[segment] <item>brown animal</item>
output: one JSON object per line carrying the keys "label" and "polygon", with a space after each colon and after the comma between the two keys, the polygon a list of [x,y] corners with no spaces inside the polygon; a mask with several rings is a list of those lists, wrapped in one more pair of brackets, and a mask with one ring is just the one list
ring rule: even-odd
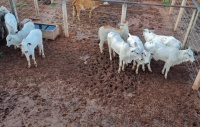
{"label": "brown animal", "polygon": [[108,2],[101,2],[89,0],[74,0],[72,1],[73,9],[73,22],[74,20],[74,16],[77,15],[79,22],[80,20],[80,11],[83,10],[90,10],[89,14],[89,18],[91,18],[91,16],[92,10],[96,8],[100,5],[109,5]]}

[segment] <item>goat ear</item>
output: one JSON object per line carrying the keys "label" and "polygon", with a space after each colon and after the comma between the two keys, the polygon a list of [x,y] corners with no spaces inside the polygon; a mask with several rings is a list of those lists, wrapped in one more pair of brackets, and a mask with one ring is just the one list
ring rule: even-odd
{"label": "goat ear", "polygon": [[31,43],[28,43],[28,45],[31,45]]}

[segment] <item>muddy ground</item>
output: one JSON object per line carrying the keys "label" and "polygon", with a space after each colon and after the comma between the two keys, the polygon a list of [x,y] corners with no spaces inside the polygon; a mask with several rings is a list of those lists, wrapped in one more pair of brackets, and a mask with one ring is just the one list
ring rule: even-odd
{"label": "muddy ground", "polygon": [[[107,45],[105,44],[104,54],[100,54],[98,43],[97,32],[99,27],[107,24],[116,27],[120,21],[121,5],[113,3],[108,6],[102,6],[93,11],[92,19],[88,19],[88,12],[81,12],[81,23],[76,19],[72,24],[72,10],[71,3],[68,1],[69,25],[70,37],[66,38],[59,36],[55,41],[51,40],[44,40],[44,47],[46,58],[42,58],[35,52],[38,65],[37,69],[33,66],[28,70],[26,58],[20,56],[20,49],[16,50],[12,47],[8,48],[5,41],[0,43],[0,50],[4,53],[0,60],[0,127],[45,127],[49,126],[54,127],[152,127],[200,127],[200,102],[195,91],[191,90],[189,74],[186,63],[181,64],[171,68],[168,74],[168,78],[166,81],[161,73],[164,63],[160,61],[152,61],[151,66],[153,71],[152,73],[147,70],[144,72],[140,69],[138,76],[131,69],[131,64],[126,68],[125,72],[117,73],[118,65],[118,56],[110,62]],[[158,33],[169,35],[172,34],[171,30],[170,17],[165,15],[165,9],[152,6],[148,7],[128,5],[127,19],[129,22],[130,33],[137,35],[143,40],[142,31],[145,28],[153,28]],[[55,8],[48,5],[43,5],[39,2],[41,10],[40,20],[44,22],[55,23],[62,25],[62,16],[59,3]],[[24,12],[23,8],[18,9],[20,19],[34,17],[33,7],[28,5],[29,11]],[[30,0],[25,2],[32,4]],[[153,1],[158,4],[161,1]],[[3,0],[5,5],[7,0]]]}

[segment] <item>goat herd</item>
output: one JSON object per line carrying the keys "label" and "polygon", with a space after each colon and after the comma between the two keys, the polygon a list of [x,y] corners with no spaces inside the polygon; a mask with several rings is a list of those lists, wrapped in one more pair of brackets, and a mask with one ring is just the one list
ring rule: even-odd
{"label": "goat herd", "polygon": [[139,37],[134,35],[129,34],[128,22],[123,22],[125,23],[120,24],[120,28],[116,28],[109,26],[104,26],[100,27],[98,33],[100,41],[99,45],[100,51],[102,54],[103,52],[103,46],[105,41],[107,40],[108,44],[110,59],[111,61],[112,59],[112,52],[114,57],[116,52],[119,56],[119,66],[118,73],[121,73],[121,67],[124,72],[125,66],[125,65],[132,62],[133,60],[133,65],[132,69],[135,69],[135,65],[137,65],[136,72],[136,74],[138,74],[139,66],[142,65],[142,68],[144,72],[145,70],[145,64],[147,64],[149,72],[153,72],[150,66],[151,59],[153,58],[157,61],[158,60],[164,61],[165,62],[164,66],[162,70],[162,74],[165,74],[165,79],[167,79],[167,75],[170,68],[172,66],[188,61],[194,62],[194,55],[193,51],[189,48],[185,50],[181,50],[182,44],[179,40],[172,36],[156,35],[153,30],[145,29],[144,28],[143,35],[146,42],[146,43],[143,44]]}
{"label": "goat herd", "polygon": [[[101,54],[103,51],[103,46],[105,41],[107,40],[109,49],[110,60],[112,60],[112,52],[114,57],[116,53],[119,55],[119,66],[118,73],[125,70],[125,65],[133,61],[133,65],[132,69],[134,69],[137,64],[136,71],[137,75],[139,68],[141,64],[144,72],[145,70],[145,64],[147,64],[149,72],[153,72],[150,66],[151,60],[153,57],[156,61],[160,60],[165,62],[164,66],[162,70],[162,74],[165,74],[165,79],[167,79],[167,75],[170,68],[172,66],[179,64],[183,62],[189,61],[194,62],[194,56],[193,51],[189,48],[185,50],[181,50],[182,44],[179,40],[172,36],[156,35],[153,30],[145,29],[144,28],[143,35],[146,42],[143,44],[139,37],[129,33],[128,22],[120,23],[120,28],[116,28],[109,26],[103,26],[99,28],[98,34],[100,41],[99,46]],[[30,58],[29,58],[31,54],[35,66],[37,67],[37,64],[35,60],[34,50],[38,45],[39,51],[39,55],[42,55],[43,59],[45,57],[44,52],[42,37],[42,33],[40,29],[35,29],[34,22],[30,21],[24,24],[22,30],[18,31],[16,18],[8,9],[1,5],[0,10],[1,20],[1,24],[5,25],[7,29],[8,33],[6,39],[8,48],[12,45],[16,47],[20,47],[23,55],[25,54],[26,58],[28,62],[28,68],[31,68]]]}
{"label": "goat herd", "polygon": [[30,58],[31,55],[34,62],[34,64],[37,68],[37,64],[35,60],[35,55],[34,51],[37,46],[38,46],[39,50],[39,55],[42,55],[43,59],[45,57],[44,52],[42,36],[42,34],[41,30],[35,28],[34,22],[30,21],[24,24],[22,29],[19,31],[18,29],[17,22],[15,17],[6,7],[2,6],[0,8],[1,21],[0,23],[1,25],[6,27],[8,34],[6,38],[8,48],[9,47],[12,45],[14,45],[15,49],[18,48],[16,47],[21,48],[22,54],[23,57],[24,53],[28,62],[28,67],[29,69],[31,67]]}

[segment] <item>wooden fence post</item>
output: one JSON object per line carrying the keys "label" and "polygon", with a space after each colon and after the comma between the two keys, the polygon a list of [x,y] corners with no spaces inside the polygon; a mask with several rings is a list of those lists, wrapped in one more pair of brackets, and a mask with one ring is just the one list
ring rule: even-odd
{"label": "wooden fence post", "polygon": [[69,37],[68,26],[67,12],[66,5],[66,0],[62,0],[62,5],[63,17],[64,31],[64,33],[65,37]]}
{"label": "wooden fence post", "polygon": [[12,12],[15,16],[18,24],[19,24],[19,20],[16,8],[15,4],[13,0],[9,0],[11,9],[12,9]]}
{"label": "wooden fence post", "polygon": [[183,41],[182,49],[184,49],[188,38],[190,32],[193,24],[194,22],[195,16],[196,18],[197,10],[194,10],[189,24],[187,30],[186,34]]}
{"label": "wooden fence post", "polygon": [[192,28],[190,29],[194,29],[195,26],[200,12],[198,11],[194,20],[194,23],[192,24]]}
{"label": "wooden fence post", "polygon": [[122,6],[122,10],[121,19],[121,23],[125,22],[126,20],[126,16],[127,8],[127,4],[124,3]]}
{"label": "wooden fence post", "polygon": [[198,89],[200,86],[200,69],[196,77],[196,78],[192,87],[193,90],[198,90]]}
{"label": "wooden fence post", "polygon": [[37,16],[39,15],[39,11],[38,0],[34,0],[34,4]]}
{"label": "wooden fence post", "polygon": [[[169,12],[168,14],[171,15],[173,10],[173,7],[170,7]],[[172,5],[174,5],[176,0],[172,0],[171,6]]]}
{"label": "wooden fence post", "polygon": [[[174,31],[176,31],[178,27],[178,25],[181,19],[184,9],[185,8],[180,8],[180,10],[178,16],[178,17],[175,24]],[[182,0],[182,2],[181,6],[185,6],[187,1],[188,0]]]}

